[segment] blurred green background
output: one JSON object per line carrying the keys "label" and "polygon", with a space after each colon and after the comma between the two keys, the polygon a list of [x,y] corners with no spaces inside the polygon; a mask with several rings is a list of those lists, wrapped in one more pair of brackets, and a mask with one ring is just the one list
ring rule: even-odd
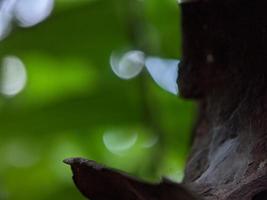
{"label": "blurred green background", "polygon": [[[144,179],[154,181],[163,176],[179,181],[183,175],[183,170],[190,143],[190,133],[195,113],[195,105],[191,102],[185,101],[161,89],[153,81],[145,72],[135,79],[126,81],[118,78],[112,71],[109,65],[109,61],[112,51],[120,51],[124,49],[140,49],[151,55],[167,58],[180,58],[181,52],[180,10],[175,0],[56,0],[52,14],[44,22],[29,28],[21,28],[15,25],[11,33],[4,40],[0,41],[0,59],[15,58],[24,63],[27,76],[27,81],[23,90],[15,95],[8,95],[2,92],[0,100],[0,200],[10,200],[83,199],[72,183],[70,168],[62,163],[63,158],[74,157],[85,157],[115,168],[119,168]],[[1,60],[1,72],[4,66]]]}

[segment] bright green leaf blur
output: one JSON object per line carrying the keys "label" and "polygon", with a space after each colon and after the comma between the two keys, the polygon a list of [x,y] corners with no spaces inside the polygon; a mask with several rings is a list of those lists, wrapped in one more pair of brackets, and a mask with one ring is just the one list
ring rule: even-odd
{"label": "bright green leaf blur", "polygon": [[[0,42],[0,60],[9,55],[18,57],[24,64],[27,72],[27,79],[26,86],[22,92],[15,96],[0,96],[0,200],[39,200],[58,199],[71,200],[83,198],[72,183],[70,168],[62,163],[63,158],[78,156],[92,159],[115,168],[119,168],[144,179],[155,181],[165,176],[178,181],[182,178],[184,165],[190,142],[190,131],[194,121],[195,108],[192,102],[185,101],[170,94],[158,87],[148,75],[144,73],[139,77],[129,81],[121,80],[113,73],[109,65],[109,58],[112,52],[124,49],[139,48],[149,54],[167,58],[179,58],[181,54],[181,33],[179,25],[179,8],[174,0],[115,0],[56,0],[54,12],[47,20],[31,28],[15,28],[7,38]],[[131,3],[138,5],[141,9],[132,9]],[[139,33],[133,34],[132,29]]]}

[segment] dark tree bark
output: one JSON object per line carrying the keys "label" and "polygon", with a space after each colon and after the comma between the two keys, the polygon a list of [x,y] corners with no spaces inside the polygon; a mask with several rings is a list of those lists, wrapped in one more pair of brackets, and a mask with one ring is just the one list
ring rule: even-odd
{"label": "dark tree bark", "polygon": [[191,155],[188,160],[184,182],[204,199],[209,200],[267,200],[267,85],[267,2],[263,0],[252,1],[248,0],[209,0],[182,4],[183,40],[183,59],[180,65],[179,85],[181,93],[184,97],[195,99],[199,102],[199,118],[196,126],[194,140]]}
{"label": "dark tree bark", "polygon": [[74,183],[84,195],[92,200],[181,200],[192,200],[196,199],[211,200],[267,200],[267,194],[267,64],[267,0],[184,0],[181,6],[182,10],[183,40],[183,57],[179,67],[179,86],[182,97],[194,99],[199,103],[199,115],[194,134],[194,139],[191,154],[188,160],[185,172],[184,185],[194,192],[197,197],[180,185],[166,180],[157,184],[146,183],[135,179],[123,173],[106,168],[94,162],[77,158],[64,161],[72,166]]}
{"label": "dark tree bark", "polygon": [[99,164],[94,161],[88,160],[81,158],[71,158],[64,161],[67,164],[71,165],[73,173],[73,180],[77,187],[84,196],[92,200],[196,200],[197,198],[188,190],[184,187],[167,179],[163,179],[160,183],[149,183],[142,181],[130,176],[123,172],[109,168]]}

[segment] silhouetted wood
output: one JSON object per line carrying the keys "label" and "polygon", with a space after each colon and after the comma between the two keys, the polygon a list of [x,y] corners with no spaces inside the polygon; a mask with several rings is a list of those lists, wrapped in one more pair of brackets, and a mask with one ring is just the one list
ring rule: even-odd
{"label": "silhouetted wood", "polygon": [[191,186],[204,200],[266,200],[267,186],[267,78],[267,2],[263,0],[208,0],[182,4],[183,42],[183,58],[181,63],[178,81],[181,93],[184,97],[197,100],[199,104],[199,118],[195,130],[193,147],[187,163],[186,172],[184,183]]}
{"label": "silhouetted wood", "polygon": [[[201,0],[181,4],[182,11],[183,39],[183,56],[179,71],[179,86],[182,97],[193,99],[199,102],[199,118],[195,128],[194,141],[185,172],[184,184],[193,190],[202,200],[267,200],[267,194],[267,51],[267,0]],[[84,195],[92,200],[188,200],[195,198],[180,185],[166,180],[158,184],[144,183],[124,174],[104,167],[93,162],[82,159],[73,159],[65,161],[73,167],[72,168],[76,185]]]}
{"label": "silhouetted wood", "polygon": [[184,187],[169,180],[165,179],[159,184],[153,184],[144,182],[136,179],[124,173],[108,168],[96,163],[97,162],[79,158],[75,158],[71,159],[67,159],[63,162],[70,164],[73,172],[73,179],[76,185],[82,194],[86,197],[92,200],[196,200]]}

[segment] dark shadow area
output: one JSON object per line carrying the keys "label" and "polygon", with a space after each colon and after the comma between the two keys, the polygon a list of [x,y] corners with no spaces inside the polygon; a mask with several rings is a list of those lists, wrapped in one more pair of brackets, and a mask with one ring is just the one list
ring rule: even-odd
{"label": "dark shadow area", "polygon": [[267,200],[267,190],[265,190],[255,195],[252,199],[253,200]]}

